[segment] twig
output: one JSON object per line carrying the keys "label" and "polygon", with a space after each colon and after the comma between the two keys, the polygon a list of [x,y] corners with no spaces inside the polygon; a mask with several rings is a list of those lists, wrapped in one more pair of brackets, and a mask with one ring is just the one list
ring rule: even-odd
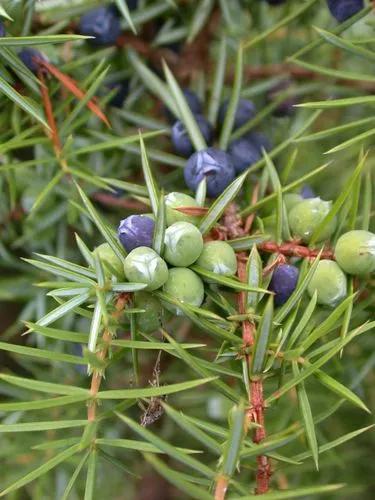
{"label": "twig", "polygon": [[[257,245],[258,249],[265,252],[281,254],[285,256],[308,258],[312,259],[316,257],[319,253],[321,249],[310,249],[296,242],[290,242],[279,244],[275,242],[266,241]],[[321,259],[328,259],[333,260],[335,259],[333,250],[327,248],[322,251],[321,255]]]}

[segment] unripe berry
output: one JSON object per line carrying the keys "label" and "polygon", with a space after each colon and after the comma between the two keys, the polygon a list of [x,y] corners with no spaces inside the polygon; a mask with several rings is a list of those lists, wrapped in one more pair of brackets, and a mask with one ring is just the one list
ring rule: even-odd
{"label": "unripe berry", "polygon": [[303,201],[303,199],[301,195],[297,193],[287,193],[283,196],[283,200],[285,204],[287,212],[288,212],[295,206],[299,203]]}
{"label": "unripe berry", "polygon": [[274,271],[272,277],[269,288],[275,293],[274,301],[275,305],[279,306],[285,303],[289,298],[291,296],[297,285],[299,273],[298,267],[292,265],[284,264],[278,266]]}
{"label": "unripe berry", "polygon": [[222,193],[225,189],[233,180],[235,176],[235,172],[233,164],[228,154],[221,150],[212,147],[199,151],[193,154],[189,159],[184,170],[184,175],[187,186],[191,189],[195,191],[205,176],[207,183],[207,194],[211,197],[216,197]]}
{"label": "unripe berry", "polygon": [[165,196],[166,218],[167,225],[169,226],[176,222],[184,221],[185,222],[189,222],[195,225],[199,224],[199,217],[185,214],[177,210],[177,208],[188,207],[197,207],[199,206],[197,202],[194,198],[189,195],[183,193],[177,192],[171,192]]}
{"label": "unripe berry", "polygon": [[152,247],[154,229],[155,223],[151,218],[144,215],[132,215],[121,221],[118,230],[118,236],[120,241],[128,253],[129,252],[138,247]]}
{"label": "unripe berry", "polygon": [[[174,124],[172,128],[171,138],[174,149],[176,153],[180,155],[185,157],[189,157],[194,151],[194,147],[191,141],[188,133],[185,126],[182,121],[178,120]],[[205,141],[209,146],[212,142],[213,138],[213,129],[211,125],[206,118],[202,115],[195,115],[195,119]]]}
{"label": "unripe berry", "polygon": [[317,302],[322,305],[333,307],[337,305],[342,300],[345,298],[347,291],[347,283],[346,276],[337,263],[331,260],[321,260],[318,264],[317,268],[310,281],[307,289],[310,296],[312,297],[315,291],[317,291]]}
{"label": "unripe berry", "polygon": [[[202,304],[204,297],[204,286],[202,281],[198,275],[188,268],[178,267],[180,268],[173,268],[169,270],[169,277],[163,287],[163,291],[184,303],[198,307]],[[183,313],[181,309],[165,302],[165,307],[172,312],[178,315],[182,315]]]}
{"label": "unripe berry", "polygon": [[[305,242],[309,242],[314,231],[330,211],[332,205],[330,201],[325,201],[318,198],[305,199],[300,203],[296,204],[289,212],[289,226],[294,237],[300,238]],[[336,217],[324,228],[319,237],[319,242],[328,239],[334,231],[336,227]]]}
{"label": "unripe berry", "polygon": [[346,273],[356,275],[362,275],[373,272],[375,269],[375,234],[364,230],[353,230],[342,235],[338,240],[335,247],[335,257],[338,264]]}
{"label": "unripe berry", "polygon": [[230,142],[228,149],[228,153],[231,159],[235,169],[236,173],[239,174],[258,161],[262,156],[258,146],[251,141],[247,136],[245,136]]}
{"label": "unripe berry", "polygon": [[193,224],[186,222],[176,222],[167,228],[165,232],[165,237],[164,241],[165,245],[164,252],[164,259],[170,264],[177,267],[187,267],[193,264],[197,260],[201,253],[203,248],[203,238],[201,233]]}
{"label": "unripe berry", "polygon": [[[252,101],[244,99],[239,99],[235,113],[233,127],[234,130],[239,128],[254,117],[256,113],[256,109]],[[223,101],[219,109],[218,116],[218,122],[221,127],[223,125],[228,108],[229,104],[229,100],[227,99]]]}
{"label": "unripe berry", "polygon": [[158,289],[165,283],[168,278],[168,269],[165,262],[153,249],[145,247],[138,247],[130,252],[125,259],[124,266],[125,276],[129,282],[142,283],[147,285],[146,290],[152,291]]}
{"label": "unripe berry", "polygon": [[98,255],[101,261],[104,268],[105,274],[110,277],[113,273],[118,277],[124,277],[124,271],[122,262],[120,260],[107,242],[100,245],[95,249],[93,253]]}
{"label": "unripe berry", "polygon": [[137,309],[143,309],[146,311],[143,313],[138,313],[136,316],[136,320],[137,326],[141,332],[146,333],[151,333],[158,329],[161,325],[162,306],[159,300],[150,293],[141,291],[134,294],[134,304]]}
{"label": "unripe berry", "polygon": [[222,275],[229,276],[234,275],[237,270],[237,261],[235,252],[229,244],[223,241],[216,240],[218,241],[211,241],[204,244],[202,253],[196,263],[199,266],[211,272]]}
{"label": "unripe berry", "polygon": [[83,35],[96,37],[93,39],[89,40],[91,44],[98,46],[107,45],[114,45],[121,32],[120,20],[112,8],[105,7],[99,7],[88,12],[82,16],[79,22],[79,32]]}
{"label": "unripe berry", "polygon": [[333,17],[340,23],[351,17],[364,8],[364,0],[327,0],[327,4],[330,11]]}

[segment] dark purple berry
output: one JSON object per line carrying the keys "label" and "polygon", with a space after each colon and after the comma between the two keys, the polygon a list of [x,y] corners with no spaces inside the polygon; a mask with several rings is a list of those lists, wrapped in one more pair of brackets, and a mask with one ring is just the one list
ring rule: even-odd
{"label": "dark purple berry", "polygon": [[37,60],[40,59],[47,61],[46,56],[39,51],[35,49],[31,48],[24,48],[17,54],[25,66],[32,72],[36,74],[40,68]]}
{"label": "dark purple berry", "polygon": [[199,151],[193,154],[189,159],[185,167],[184,172],[185,181],[187,185],[191,190],[195,191],[205,176],[207,184],[207,194],[211,197],[216,197],[221,194],[226,187],[232,182],[235,176],[235,170],[230,156],[222,150],[211,147],[204,150]]}
{"label": "dark purple berry", "polygon": [[316,197],[316,195],[312,188],[308,185],[304,185],[301,190],[300,193],[301,197],[305,199],[314,198]]}
{"label": "dark purple berry", "polygon": [[[250,120],[255,116],[256,110],[254,104],[249,100],[244,99],[240,99],[238,103],[234,118],[233,129],[239,128]],[[229,103],[229,99],[223,101],[219,109],[218,116],[218,122],[221,127],[224,122]]]}
{"label": "dark purple berry", "polygon": [[260,153],[262,154],[263,149],[267,151],[271,150],[271,143],[267,136],[265,134],[258,132],[251,132],[247,134],[246,135],[246,136],[252,143],[258,147]]}
{"label": "dark purple berry", "polygon": [[[182,121],[178,120],[174,124],[172,128],[172,133],[171,138],[174,149],[176,153],[182,156],[188,157],[194,152],[194,148],[187,131]],[[210,145],[213,139],[213,129],[210,123],[206,119],[203,115],[196,115],[195,118],[198,126],[207,144]]]}
{"label": "dark purple berry", "polygon": [[[273,114],[274,116],[279,117],[291,116],[295,111],[294,106],[297,102],[294,96],[287,97],[274,109]],[[282,80],[274,86],[272,88],[267,94],[267,98],[269,102],[271,102],[277,99],[281,93],[285,92],[293,83],[289,80]]]}
{"label": "dark purple berry", "polygon": [[238,174],[242,172],[260,159],[262,155],[257,144],[253,142],[246,136],[233,141],[229,144],[228,151],[229,156],[230,156],[236,172]]}
{"label": "dark purple berry", "polygon": [[109,105],[114,107],[121,108],[122,108],[123,105],[126,97],[127,97],[129,88],[129,82],[128,80],[124,80],[120,82],[114,82],[107,85],[108,89],[112,90],[116,89],[116,92],[109,102]]}
{"label": "dark purple berry", "polygon": [[99,7],[88,12],[82,16],[79,22],[79,32],[83,35],[96,37],[89,42],[96,46],[109,45],[114,45],[121,32],[120,20],[118,16],[114,13],[113,9],[106,7]]}
{"label": "dark purple berry", "polygon": [[[201,115],[203,112],[203,105],[201,101],[197,95],[192,91],[189,89],[186,88],[182,89],[184,96],[191,111],[194,115]],[[175,120],[175,116],[170,110],[166,108],[165,110],[166,114],[167,117],[170,122],[174,122]]]}
{"label": "dark purple berry", "polygon": [[3,23],[3,22],[0,21],[0,37],[4,37],[6,33],[5,27]]}
{"label": "dark purple berry", "polygon": [[327,0],[327,4],[330,11],[332,15],[338,22],[342,22],[351,17],[364,8],[364,0]]}
{"label": "dark purple berry", "polygon": [[155,225],[152,219],[144,215],[132,215],[121,221],[118,230],[118,236],[120,241],[126,250],[128,252],[129,252],[138,247],[152,247],[154,228]]}
{"label": "dark purple berry", "polygon": [[273,6],[282,5],[287,0],[266,0],[269,5]]}
{"label": "dark purple berry", "polygon": [[274,301],[277,306],[283,305],[289,298],[292,294],[296,287],[298,279],[299,272],[298,268],[292,265],[282,264],[275,269],[273,273],[269,288],[275,293]]}

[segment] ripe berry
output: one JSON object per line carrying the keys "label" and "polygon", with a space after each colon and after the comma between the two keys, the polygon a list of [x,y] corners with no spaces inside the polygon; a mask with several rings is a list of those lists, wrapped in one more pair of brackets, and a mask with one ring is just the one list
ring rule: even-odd
{"label": "ripe berry", "polygon": [[317,291],[317,300],[318,304],[334,307],[346,296],[347,290],[347,285],[346,276],[337,263],[331,260],[321,260],[318,264],[316,270],[311,279],[307,289],[310,296],[313,296],[314,292]]}
{"label": "ripe berry", "polygon": [[285,3],[286,0],[266,0],[269,5],[274,6],[280,5],[284,3]]}
{"label": "ripe berry", "polygon": [[108,104],[111,106],[118,108],[122,108],[123,105],[126,97],[127,97],[129,88],[129,81],[127,80],[122,80],[124,81],[107,84],[108,90],[112,90],[116,89],[116,92],[111,99]]}
{"label": "ripe berry", "polygon": [[342,235],[337,241],[335,249],[335,257],[338,264],[346,273],[357,275],[362,275],[373,272],[375,269],[375,234],[364,230],[353,230]]}
{"label": "ripe berry", "polygon": [[228,153],[231,159],[237,175],[242,172],[255,163],[260,159],[261,159],[262,155],[257,144],[255,144],[246,136],[245,136],[230,142],[228,149]]}
{"label": "ripe berry", "polygon": [[[163,291],[182,302],[191,305],[199,307],[202,303],[204,298],[204,286],[202,281],[198,275],[188,268],[178,267],[180,268],[173,268],[169,270],[169,276],[163,287]],[[168,303],[164,303],[165,307],[176,315],[181,315],[183,314],[182,310]]]}
{"label": "ripe berry", "polygon": [[327,0],[327,4],[330,11],[332,15],[337,21],[342,22],[351,17],[364,8],[364,0]]}
{"label": "ripe berry", "polygon": [[[256,112],[256,109],[252,101],[244,99],[239,99],[236,111],[235,112],[233,127],[234,130],[239,128],[254,117]],[[221,126],[224,122],[229,103],[229,99],[223,101],[219,109],[218,116],[218,121]]]}
{"label": "ripe berry", "polygon": [[271,148],[271,144],[268,138],[265,134],[258,132],[251,132],[245,135],[258,149],[261,155],[262,154],[263,154],[262,150],[264,149],[268,152]]}
{"label": "ripe berry", "polygon": [[195,225],[197,225],[199,221],[199,217],[185,214],[177,210],[177,208],[188,207],[197,207],[199,206],[197,202],[194,198],[189,195],[183,193],[177,192],[171,192],[165,196],[164,200],[166,209],[166,218],[167,226],[169,226],[176,222],[184,221],[185,222],[189,222]]}
{"label": "ripe berry", "polygon": [[[175,151],[178,154],[185,157],[189,157],[194,151],[194,148],[187,131],[182,121],[178,120],[174,124],[172,128],[171,140]],[[213,129],[211,125],[206,118],[202,115],[195,115],[196,122],[207,144],[210,145],[213,139]]]}
{"label": "ripe berry", "polygon": [[144,246],[133,249],[125,258],[124,267],[125,275],[128,281],[138,283],[142,283],[147,284],[146,290],[152,291],[158,289],[165,283],[168,278],[168,269],[165,261],[152,249]]}
{"label": "ripe berry", "polygon": [[204,244],[202,253],[196,263],[200,267],[214,273],[226,276],[230,276],[235,274],[237,269],[237,261],[235,252],[229,244],[223,241],[217,241],[211,241]]}
{"label": "ripe berry", "polygon": [[[194,115],[202,115],[203,113],[203,105],[199,97],[192,91],[189,89],[185,88],[183,89],[182,89],[184,96],[191,111]],[[165,112],[166,112],[167,117],[170,122],[174,122],[175,120],[175,116],[170,110],[166,108]]]}
{"label": "ripe berry", "polygon": [[82,16],[79,22],[79,32],[83,35],[96,37],[90,40],[90,43],[98,46],[115,44],[117,39],[121,32],[120,19],[111,8],[105,7],[99,7],[88,12]]}
{"label": "ripe berry", "polygon": [[304,185],[301,190],[300,193],[302,198],[305,199],[314,198],[317,196],[309,185]]}
{"label": "ripe berry", "polygon": [[136,320],[137,326],[141,332],[146,333],[151,333],[158,329],[161,325],[162,306],[159,300],[150,293],[141,291],[134,294],[134,304],[136,308],[145,310],[145,312],[136,314]]}
{"label": "ripe berry", "polygon": [[118,236],[120,241],[127,252],[129,252],[138,247],[152,247],[154,229],[155,223],[151,218],[144,215],[132,215],[121,221],[118,228]]}
{"label": "ripe berry", "polygon": [[203,248],[203,238],[201,232],[192,224],[188,222],[177,222],[166,228],[164,243],[165,243],[164,256],[165,260],[170,264],[177,267],[187,267],[193,264],[197,260],[201,253]]}
{"label": "ripe berry", "polygon": [[109,277],[114,274],[118,277],[124,277],[124,271],[122,262],[120,260],[107,242],[100,244],[97,248],[96,247],[93,253],[98,255],[104,267],[105,273]]}
{"label": "ripe berry", "polygon": [[279,306],[285,303],[289,298],[292,294],[296,287],[298,279],[299,272],[298,268],[292,265],[284,264],[279,266],[274,270],[270,284],[270,290],[275,293],[274,301],[275,305]]}
{"label": "ripe berry", "polygon": [[211,197],[216,197],[223,192],[226,187],[232,182],[235,176],[235,172],[233,164],[228,154],[221,150],[211,147],[204,150],[199,151],[193,154],[189,159],[184,170],[184,175],[187,186],[191,189],[195,191],[204,177],[206,177],[207,183],[207,194]]}
{"label": "ripe berry", "polygon": [[44,54],[37,50],[32,48],[24,48],[17,54],[25,66],[32,72],[36,74],[40,68],[39,63],[38,65],[37,59],[41,59],[45,61],[49,61]]}
{"label": "ripe berry", "polygon": [[[289,212],[289,225],[292,233],[295,237],[300,238],[307,243],[309,242],[313,233],[318,226],[329,212],[331,208],[331,202],[322,200],[319,198],[304,199],[301,203],[296,204]],[[324,228],[319,237],[319,242],[328,239],[334,231],[336,227],[336,217]]]}
{"label": "ripe berry", "polygon": [[[277,117],[284,117],[293,115],[295,111],[294,105],[296,104],[296,100],[294,96],[290,96],[285,98],[273,111],[273,115]],[[279,96],[279,95],[285,91],[291,86],[292,82],[289,80],[283,80],[272,87],[267,94],[267,98],[269,102],[275,101]]]}

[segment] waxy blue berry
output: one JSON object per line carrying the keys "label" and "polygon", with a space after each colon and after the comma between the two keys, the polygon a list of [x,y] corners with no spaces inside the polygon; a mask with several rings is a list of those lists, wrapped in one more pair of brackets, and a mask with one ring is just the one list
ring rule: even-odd
{"label": "waxy blue berry", "polygon": [[[197,95],[197,94],[190,90],[191,89],[184,88],[182,91],[189,107],[191,111],[194,115],[202,115],[203,113],[203,105],[200,99]],[[166,108],[165,112],[166,112],[167,117],[170,122],[174,122],[175,120],[175,116],[170,110]]]}
{"label": "waxy blue berry", "polygon": [[299,272],[298,268],[292,265],[282,264],[277,267],[274,271],[272,277],[269,288],[275,293],[274,301],[275,305],[279,306],[284,304],[289,298],[292,294],[296,287],[298,280]]}
{"label": "waxy blue berry", "polygon": [[364,8],[364,0],[327,0],[327,4],[330,11],[332,15],[338,22],[342,22],[351,17]]}
{"label": "waxy blue berry", "polygon": [[121,221],[118,230],[118,236],[120,241],[126,250],[129,252],[138,247],[152,247],[154,228],[155,224],[153,220],[145,215],[132,215]]}
{"label": "waxy blue berry", "polygon": [[[256,112],[256,109],[252,101],[244,99],[239,99],[237,107],[234,118],[233,129],[239,128],[254,117]],[[221,105],[219,109],[218,116],[218,121],[221,127],[224,122],[227,111],[228,109],[229,101],[227,98]]]}
{"label": "waxy blue berry", "polygon": [[301,190],[300,193],[300,194],[303,199],[308,199],[317,197],[316,196],[316,195],[312,188],[308,185],[304,185]]}
{"label": "waxy blue berry", "polygon": [[96,37],[90,40],[91,44],[99,46],[104,45],[114,45],[121,32],[120,19],[111,8],[105,7],[99,7],[88,12],[81,17],[79,24],[79,34]]}
{"label": "waxy blue berry", "polygon": [[224,190],[233,180],[235,176],[235,170],[231,159],[229,155],[223,151],[215,148],[210,147],[204,150],[199,151],[193,154],[189,159],[185,167],[184,172],[185,181],[187,185],[191,190],[195,191],[205,176],[207,184],[207,193],[209,197],[216,197],[221,194]]}
{"label": "waxy blue berry", "polygon": [[245,136],[230,142],[228,149],[228,153],[231,158],[233,164],[236,172],[238,174],[242,172],[262,158],[261,153],[257,144],[253,143],[247,136]]}
{"label": "waxy blue berry", "polygon": [[31,48],[24,48],[17,54],[23,63],[29,70],[35,74],[37,74],[40,69],[40,65],[39,65],[37,60],[39,59],[47,61],[46,56],[39,51],[35,49]]}
{"label": "waxy blue berry", "polygon": [[118,108],[122,108],[123,105],[126,97],[127,97],[129,89],[129,82],[128,80],[124,80],[120,82],[114,82],[107,85],[108,89],[111,90],[116,90],[115,94],[113,96],[110,100],[108,104],[111,106]]}
{"label": "waxy blue berry", "polygon": [[250,132],[245,135],[245,137],[253,143],[258,149],[261,154],[262,154],[263,149],[267,151],[271,150],[271,143],[267,136],[264,134],[260,132]]}
{"label": "waxy blue berry", "polygon": [[[295,97],[290,95],[290,96],[285,97],[285,99],[277,105],[272,114],[277,117],[283,117],[290,116],[294,114],[295,110],[294,106],[297,102]],[[292,82],[289,80],[283,80],[278,83],[267,93],[267,97],[270,102],[274,101],[284,92],[291,86]]]}
{"label": "waxy blue berry", "polygon": [[[189,157],[194,151],[194,147],[185,126],[182,121],[178,120],[174,124],[172,128],[171,140],[175,151],[178,154],[185,157]],[[211,125],[206,118],[202,115],[195,115],[195,119],[205,141],[209,146],[212,142],[213,138],[213,129]]]}

